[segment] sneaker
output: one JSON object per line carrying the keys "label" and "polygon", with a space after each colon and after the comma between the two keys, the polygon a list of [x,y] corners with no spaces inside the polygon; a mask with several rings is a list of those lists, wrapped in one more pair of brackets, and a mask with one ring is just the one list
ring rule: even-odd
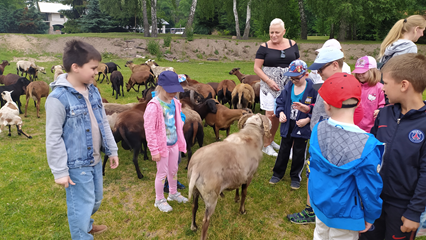
{"label": "sneaker", "polygon": [[178,181],[177,182],[177,188],[180,189],[185,189],[185,186]]}
{"label": "sneaker", "polygon": [[168,212],[172,211],[172,207],[170,206],[165,198],[162,199],[157,201],[156,200],[154,206],[158,208],[160,211],[164,212]]}
{"label": "sneaker", "polygon": [[92,234],[96,234],[104,232],[107,230],[107,226],[103,225],[92,225],[92,227],[91,231],[90,231],[87,233],[94,235]]}
{"label": "sneaker", "polygon": [[270,156],[276,157],[278,156],[277,151],[276,153],[270,144],[269,146],[265,147],[263,147],[262,152]]}
{"label": "sneaker", "polygon": [[296,190],[300,188],[300,182],[296,181],[291,181],[291,189],[292,189]]}
{"label": "sneaker", "polygon": [[281,179],[277,177],[274,176],[273,175],[269,181],[270,184],[277,184]]}
{"label": "sneaker", "polygon": [[287,215],[287,216],[290,221],[291,222],[297,224],[304,224],[315,223],[315,214],[310,206],[307,205],[306,208],[299,213],[296,213]]}
{"label": "sneaker", "polygon": [[188,199],[182,196],[181,193],[178,192],[174,194],[169,194],[169,195],[167,199],[169,201],[177,201],[179,203],[187,203],[188,201]]}
{"label": "sneaker", "polygon": [[269,145],[272,146],[273,149],[278,150],[280,149],[280,145],[279,145],[273,141],[271,141],[273,142]]}

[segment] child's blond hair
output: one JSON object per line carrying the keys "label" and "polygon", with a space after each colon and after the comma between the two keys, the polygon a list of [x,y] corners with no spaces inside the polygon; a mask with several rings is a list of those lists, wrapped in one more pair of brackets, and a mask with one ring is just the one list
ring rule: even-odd
{"label": "child's blond hair", "polygon": [[[368,77],[366,82],[370,87],[374,86],[378,83],[380,82],[381,78],[381,72],[376,68],[372,68],[367,71],[368,73]],[[359,73],[355,73],[354,75],[359,82]]]}

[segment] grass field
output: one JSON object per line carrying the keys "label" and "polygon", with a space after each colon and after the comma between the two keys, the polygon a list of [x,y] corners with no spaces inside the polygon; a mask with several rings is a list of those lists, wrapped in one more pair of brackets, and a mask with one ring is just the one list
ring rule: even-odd
{"label": "grass field", "polygon": [[[23,117],[24,123],[23,129],[34,138],[29,140],[16,134],[16,129],[13,129],[12,137],[8,137],[6,132],[0,133],[0,239],[69,239],[70,237],[66,213],[65,190],[55,184],[46,159],[45,146],[45,111],[43,98],[41,110],[41,118],[37,119],[34,104],[30,101],[28,118]],[[104,179],[104,197],[100,210],[94,215],[95,223],[108,225],[108,231],[94,238],[99,239],[199,239],[200,231],[194,232],[190,230],[191,214],[191,203],[179,204],[172,202],[173,211],[169,213],[162,213],[153,206],[155,197],[154,184],[156,169],[155,163],[150,160],[145,161],[140,157],[140,166],[145,178],[138,180],[132,161],[132,153],[121,148],[119,143],[120,166],[113,171],[107,167]],[[306,199],[306,180],[304,173],[301,188],[296,191],[290,189],[290,181],[288,173],[279,184],[273,186],[268,183],[275,159],[265,155],[252,183],[249,187],[246,202],[247,215],[238,214],[238,205],[233,200],[233,192],[227,192],[225,198],[219,200],[209,228],[209,239],[312,239],[314,225],[293,225],[286,219],[287,214],[297,212],[304,208]],[[179,63],[159,62],[160,66],[173,66],[178,73],[185,73],[202,82],[220,81],[224,79],[231,79],[238,81],[236,77],[227,74],[233,67],[240,67],[244,74],[253,74],[253,62],[247,62],[199,62]],[[132,90],[116,101],[111,95],[111,85],[104,83],[99,85],[102,95],[110,102],[127,103],[136,101],[136,97],[142,95]],[[185,168],[187,161],[185,157],[179,167],[178,178],[184,185],[188,185]],[[113,61],[120,64],[126,83],[131,71],[124,67],[125,60],[119,59],[103,59],[104,62]],[[214,133],[211,127],[206,127],[204,145],[214,142]],[[1,51],[0,59],[11,59],[15,57],[23,57],[22,53]],[[198,226],[202,221],[204,205],[201,200],[197,218]],[[50,83],[53,79],[53,74],[49,72],[45,75],[41,75],[41,80]],[[61,61],[38,64],[48,69]],[[5,73],[15,73],[14,62],[6,68]],[[181,191],[184,196],[188,196],[188,189]],[[274,140],[279,143],[279,133]],[[237,131],[235,124],[231,132]],[[26,102],[23,95],[20,102]],[[141,63],[141,60],[134,59],[136,63]],[[221,139],[226,136],[221,132]]]}

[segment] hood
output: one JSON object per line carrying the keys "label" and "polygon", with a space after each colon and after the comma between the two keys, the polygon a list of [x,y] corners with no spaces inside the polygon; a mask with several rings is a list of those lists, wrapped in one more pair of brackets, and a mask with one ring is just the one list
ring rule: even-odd
{"label": "hood", "polygon": [[68,74],[66,73],[64,74],[59,75],[55,81],[49,84],[49,85],[52,90],[52,91],[58,86],[64,86],[73,88],[73,86],[69,83],[67,79],[66,79]]}
{"label": "hood", "polygon": [[[312,136],[311,142],[316,143],[311,146],[310,151],[312,156],[319,160],[316,162],[321,171],[328,175],[335,177],[339,175],[346,174],[347,172],[356,170],[356,166],[361,165],[367,160],[367,156],[375,149],[377,145],[384,145],[380,142],[371,134],[367,133],[358,133],[345,130],[331,125],[327,121],[323,121],[316,125],[317,131],[312,132],[317,136]],[[313,138],[317,138],[314,141]]]}
{"label": "hood", "polygon": [[404,39],[399,39],[387,47],[385,50],[384,56],[391,56],[395,54],[396,53],[401,53],[405,52],[414,45],[415,47],[415,45],[412,41]]}
{"label": "hood", "polygon": [[[414,119],[424,117],[426,113],[426,101],[423,101],[425,105],[422,108],[418,109],[411,109],[403,116],[405,120],[407,118],[410,119]],[[396,119],[400,118],[401,111],[401,107],[400,103],[397,103],[393,105],[393,111],[395,120]]]}

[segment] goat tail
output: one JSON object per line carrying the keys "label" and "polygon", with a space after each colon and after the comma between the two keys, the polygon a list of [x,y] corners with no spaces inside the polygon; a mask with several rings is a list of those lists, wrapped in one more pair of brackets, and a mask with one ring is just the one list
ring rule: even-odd
{"label": "goat tail", "polygon": [[241,102],[243,95],[241,91],[239,94],[238,92],[238,100],[237,109],[242,109],[242,105]]}
{"label": "goat tail", "polygon": [[118,64],[117,67],[121,69],[121,68]]}
{"label": "goat tail", "polygon": [[127,131],[123,129],[123,127],[120,123],[120,125],[116,127],[116,131],[118,131],[121,136],[122,140],[123,138],[123,142],[125,142],[130,149],[131,150],[133,150],[132,146],[128,139],[127,138],[126,133]]}
{"label": "goat tail", "polygon": [[193,170],[191,173],[191,175],[188,190],[189,188],[188,200],[191,200],[191,198],[193,194],[194,189],[196,181],[198,180],[199,174],[195,171]]}
{"label": "goat tail", "polygon": [[192,125],[193,130],[192,133],[191,145],[192,147],[195,143],[195,140],[197,135],[199,124],[198,122],[193,122]]}
{"label": "goat tail", "polygon": [[31,89],[28,89],[29,94],[29,98],[27,99],[31,99],[32,97],[32,92],[34,88],[34,86],[31,86]]}

